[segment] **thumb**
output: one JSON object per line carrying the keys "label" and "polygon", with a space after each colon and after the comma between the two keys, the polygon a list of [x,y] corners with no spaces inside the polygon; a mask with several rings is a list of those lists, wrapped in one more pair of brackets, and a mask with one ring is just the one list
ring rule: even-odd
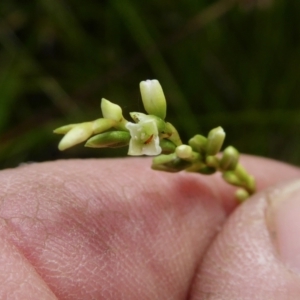
{"label": "thumb", "polygon": [[201,265],[192,290],[193,299],[228,299],[232,300],[239,299],[247,300],[254,299],[299,299],[300,295],[300,180],[296,180],[276,186],[258,194],[238,208],[227,221],[223,229],[209,249]]}

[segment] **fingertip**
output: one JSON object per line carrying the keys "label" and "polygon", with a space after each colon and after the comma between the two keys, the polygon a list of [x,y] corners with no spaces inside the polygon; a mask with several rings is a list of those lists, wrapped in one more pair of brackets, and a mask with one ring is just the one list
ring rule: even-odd
{"label": "fingertip", "polygon": [[[295,257],[291,258],[291,254],[299,253],[300,249],[300,244],[295,241],[291,251],[290,247],[287,252],[282,255],[278,246],[278,234],[282,234],[286,229],[286,223],[283,228],[282,233],[272,216],[270,224],[270,214],[273,215],[274,205],[278,192],[292,184],[288,183],[285,185],[281,185],[271,188],[259,193],[248,200],[242,205],[229,217],[222,230],[208,250],[199,269],[194,283],[192,289],[192,299],[206,299],[207,295],[211,295],[209,299],[227,299],[233,300],[241,299],[245,300],[256,299],[298,299],[300,292],[300,272],[294,272],[288,263],[292,263],[298,269],[299,260]],[[300,229],[295,231],[296,235],[300,233]],[[291,242],[290,238],[289,241],[281,240],[280,242]],[[291,213],[285,212],[285,217]],[[296,220],[289,220],[293,222]]]}

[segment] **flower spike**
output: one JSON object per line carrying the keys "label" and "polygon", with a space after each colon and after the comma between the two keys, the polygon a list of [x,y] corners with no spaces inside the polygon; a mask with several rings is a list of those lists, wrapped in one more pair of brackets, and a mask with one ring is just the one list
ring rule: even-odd
{"label": "flower spike", "polygon": [[218,171],[222,173],[223,179],[228,183],[239,187],[235,194],[236,199],[240,202],[244,201],[256,191],[254,176],[253,178],[239,163],[239,153],[234,147],[229,146],[224,150],[223,154],[219,154],[225,139],[225,133],[222,127],[218,127],[213,129],[205,136],[197,134],[188,141],[188,145],[182,143],[180,136],[176,128],[170,123],[165,121],[166,113],[166,100],[160,83],[156,80],[148,80],[140,82],[140,90],[144,107],[148,114],[137,112],[129,112],[133,122],[128,122],[123,116],[122,109],[119,105],[115,104],[104,98],[101,101],[101,109],[103,117],[93,121],[76,124],[71,124],[57,128],[54,133],[65,135],[59,144],[59,149],[64,150],[77,144],[86,141],[85,147],[98,148],[113,148],[129,146],[128,155],[135,156],[139,156],[143,155],[154,156],[151,169],[175,173],[183,170],[200,174],[210,175]]}

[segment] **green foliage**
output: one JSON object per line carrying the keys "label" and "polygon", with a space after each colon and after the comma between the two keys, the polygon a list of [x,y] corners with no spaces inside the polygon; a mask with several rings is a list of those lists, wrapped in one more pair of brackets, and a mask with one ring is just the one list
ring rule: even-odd
{"label": "green foliage", "polygon": [[[197,1],[193,0],[177,1],[157,0],[145,2],[136,0],[76,1],[45,0],[29,1],[1,0],[0,8],[0,168],[16,166],[23,162],[75,157],[97,157],[127,155],[125,150],[102,151],[87,149],[81,146],[61,153],[56,149],[59,138],[51,133],[53,129],[66,124],[83,122],[101,117],[100,111],[94,111],[102,96],[121,106],[126,119],[130,111],[141,111],[142,104],[137,83],[147,79],[158,79],[162,84],[168,104],[168,120],[175,125],[184,141],[189,137],[221,125],[227,133],[226,143],[235,145],[240,151],[280,159],[296,164],[300,164],[300,103],[299,99],[300,75],[300,6],[298,1],[275,0],[270,5],[263,8],[254,5],[248,9],[237,2],[252,3],[242,0]],[[263,0],[252,1],[259,4]]]}

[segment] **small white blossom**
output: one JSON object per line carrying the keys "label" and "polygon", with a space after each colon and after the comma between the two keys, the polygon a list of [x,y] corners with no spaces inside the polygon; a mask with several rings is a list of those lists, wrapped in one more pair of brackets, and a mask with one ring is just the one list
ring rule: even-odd
{"label": "small white blossom", "polygon": [[126,124],[126,128],[129,130],[131,137],[129,147],[128,155],[136,156],[143,155],[156,155],[160,154],[162,150],[159,144],[159,139],[157,126],[154,120],[148,119],[149,120],[142,121],[136,124],[129,122]]}

